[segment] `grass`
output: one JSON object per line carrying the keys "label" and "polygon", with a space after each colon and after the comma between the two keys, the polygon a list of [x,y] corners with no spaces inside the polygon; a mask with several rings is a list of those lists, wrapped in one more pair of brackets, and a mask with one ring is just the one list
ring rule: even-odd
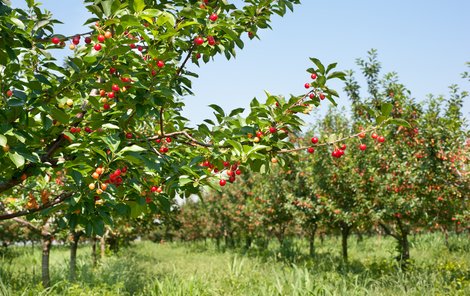
{"label": "grass", "polygon": [[51,256],[51,271],[53,286],[45,291],[40,285],[40,250],[29,247],[15,247],[4,253],[0,259],[0,295],[183,295],[375,295],[470,295],[470,242],[465,235],[451,237],[447,248],[440,234],[418,236],[412,239],[412,264],[408,273],[402,273],[392,258],[394,254],[394,242],[388,238],[372,237],[359,242],[354,239],[350,241],[350,260],[348,264],[343,263],[339,255],[340,241],[333,237],[327,238],[323,244],[317,243],[317,254],[314,259],[307,256],[307,242],[295,241],[282,251],[273,243],[269,249],[253,248],[246,252],[241,249],[218,251],[212,243],[178,243],[156,244],[149,242],[139,242],[115,255],[109,254],[96,268],[91,265],[91,247],[85,244],[79,248],[77,278],[75,283],[68,282],[68,248],[54,246]]}

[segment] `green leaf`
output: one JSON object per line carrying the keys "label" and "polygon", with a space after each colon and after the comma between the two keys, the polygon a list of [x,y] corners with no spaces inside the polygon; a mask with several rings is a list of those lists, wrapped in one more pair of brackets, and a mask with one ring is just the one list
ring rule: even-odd
{"label": "green leaf", "polygon": [[232,117],[244,112],[245,109],[243,108],[239,108],[232,110],[229,115],[229,117]]}
{"label": "green leaf", "polygon": [[190,176],[184,175],[183,175],[179,177],[179,185],[181,186],[185,186],[185,185],[193,182],[193,180],[188,177]]}
{"label": "green leaf", "polygon": [[241,155],[243,151],[243,146],[239,142],[229,139],[228,140],[227,138],[226,143],[230,145],[234,148],[238,155]]}
{"label": "green leaf", "polygon": [[112,8],[113,0],[103,0],[105,1],[101,1],[101,2],[103,9],[103,13],[108,17],[110,16],[112,12]]}
{"label": "green leaf", "polygon": [[135,12],[139,12],[143,11],[145,7],[145,3],[144,0],[134,0],[133,3],[133,7]]}
{"label": "green leaf", "polygon": [[141,147],[142,146],[135,145],[131,145],[133,146],[128,146],[123,148],[122,150],[118,152],[118,154],[122,154],[126,152],[139,152],[146,151],[146,149]]}
{"label": "green leaf", "polygon": [[385,103],[381,105],[381,108],[382,116],[387,117],[389,116],[393,108],[393,105],[390,103]]}
{"label": "green leaf", "polygon": [[120,140],[117,135],[109,135],[105,137],[102,137],[102,139],[108,146],[110,150],[114,153],[118,148],[120,144]]}
{"label": "green leaf", "polygon": [[222,108],[219,106],[215,104],[210,104],[209,107],[210,107],[216,111],[217,111],[217,112],[220,116],[225,117],[225,114]]}
{"label": "green leaf", "polygon": [[103,221],[103,220],[94,218],[92,222],[93,227],[93,231],[96,235],[101,236],[104,234],[105,230],[105,225]]}
{"label": "green leaf", "polygon": [[24,165],[25,161],[25,158],[16,152],[11,153],[10,151],[9,156],[9,157],[11,160],[15,165],[18,168]]}
{"label": "green leaf", "polygon": [[397,118],[395,119],[394,119],[387,121],[387,124],[393,124],[406,127],[409,128],[411,127],[410,123],[403,119]]}
{"label": "green leaf", "polygon": [[335,78],[337,78],[341,80],[345,80],[346,74],[347,73],[337,71],[335,72],[334,72],[327,76],[327,80]]}
{"label": "green leaf", "polygon": [[265,150],[263,149],[269,150],[270,146],[263,145],[259,145],[255,144],[246,154],[246,156],[250,156],[249,155],[260,150]]}
{"label": "green leaf", "polygon": [[315,58],[310,58],[311,61],[317,66],[318,70],[319,73],[323,75],[325,74],[325,68],[324,66],[319,59]]}
{"label": "green leaf", "polygon": [[136,16],[132,15],[125,15],[121,17],[121,23],[123,27],[129,27],[136,26],[140,26],[140,22],[138,18]]}
{"label": "green leaf", "polygon": [[70,174],[77,186],[80,187],[83,185],[83,177],[81,173],[76,170],[72,170]]}
{"label": "green leaf", "polygon": [[7,144],[7,139],[4,135],[0,135],[0,146],[6,146]]}
{"label": "green leaf", "polygon": [[62,123],[68,123],[70,118],[68,114],[57,108],[53,107],[49,109],[50,114],[51,114],[53,119],[60,121]]}
{"label": "green leaf", "polygon": [[121,129],[118,126],[110,123],[105,123],[107,124],[103,124],[102,127],[102,128],[107,129]]}
{"label": "green leaf", "polygon": [[14,17],[11,17],[10,19],[12,23],[16,25],[18,27],[23,30],[25,29],[25,27],[24,23],[20,20]]}
{"label": "green leaf", "polygon": [[326,70],[326,74],[328,74],[332,69],[336,68],[337,64],[338,63],[331,63],[333,64],[329,64]]}
{"label": "green leaf", "polygon": [[379,125],[387,119],[387,117],[383,116],[378,116],[376,120],[376,124]]}

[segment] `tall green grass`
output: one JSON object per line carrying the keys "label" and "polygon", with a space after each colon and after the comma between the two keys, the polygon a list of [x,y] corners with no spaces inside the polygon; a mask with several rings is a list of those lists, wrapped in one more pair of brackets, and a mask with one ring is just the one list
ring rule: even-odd
{"label": "tall green grass", "polygon": [[307,242],[297,240],[291,241],[283,250],[273,243],[268,249],[254,247],[248,251],[241,249],[228,249],[222,252],[210,243],[179,243],[157,244],[149,242],[139,242],[115,255],[111,254],[96,267],[92,266],[91,247],[86,245],[79,247],[78,254],[77,282],[73,283],[68,282],[68,248],[55,246],[52,251],[51,271],[53,286],[44,290],[40,285],[40,250],[29,247],[16,247],[3,254],[0,260],[0,295],[192,295],[470,295],[470,242],[466,236],[451,236],[447,248],[441,235],[434,234],[413,237],[412,263],[408,272],[404,274],[392,258],[394,254],[394,242],[388,238],[372,237],[360,241],[350,239],[350,260],[347,265],[340,259],[340,239],[333,237],[327,238],[323,244],[317,243],[317,254],[313,259],[308,256]]}

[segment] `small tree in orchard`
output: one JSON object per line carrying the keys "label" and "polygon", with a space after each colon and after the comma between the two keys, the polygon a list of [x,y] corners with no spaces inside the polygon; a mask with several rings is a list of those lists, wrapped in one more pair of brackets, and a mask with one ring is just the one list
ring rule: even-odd
{"label": "small tree in orchard", "polygon": [[[314,153],[326,153],[331,154],[331,158],[314,157],[313,165],[307,168],[309,185],[311,189],[315,194],[312,198],[312,202],[319,202],[325,212],[326,224],[340,230],[342,241],[342,253],[344,260],[348,261],[348,237],[354,229],[367,224],[371,213],[367,199],[371,188],[367,188],[365,192],[361,189],[366,189],[362,180],[362,170],[366,167],[370,170],[374,170],[374,163],[365,164],[368,157],[364,147],[367,147],[363,138],[367,131],[356,132],[358,139],[347,144],[336,139],[341,138],[343,133],[351,133],[355,132],[349,120],[338,112],[330,110],[329,114],[325,116],[315,129],[321,132],[309,140],[313,143],[322,143],[332,141],[337,143],[331,148],[324,145],[318,147]],[[381,149],[375,145],[367,149]]]}
{"label": "small tree in orchard", "polygon": [[[448,101],[445,119],[439,107],[440,103],[435,98],[429,101],[427,109],[423,109],[411,98],[408,90],[398,82],[396,74],[392,73],[385,75],[383,79],[379,78],[380,64],[377,60],[376,51],[371,51],[368,61],[360,60],[358,62],[367,81],[370,98],[362,99],[359,94],[359,88],[354,79],[348,79],[346,89],[352,101],[356,120],[360,124],[368,124],[371,118],[377,118],[378,122],[386,120],[380,116],[391,114],[394,122],[400,123],[404,119],[411,124],[388,128],[382,137],[376,134],[369,135],[377,142],[388,142],[382,148],[371,151],[368,161],[376,163],[378,171],[365,170],[361,177],[368,179],[375,192],[374,196],[370,195],[369,203],[374,214],[375,219],[388,235],[394,237],[397,241],[398,258],[400,262],[407,262],[410,257],[409,251],[410,247],[408,237],[413,229],[431,225],[446,212],[451,216],[457,212],[462,213],[469,199],[464,193],[466,181],[463,175],[456,173],[456,168],[461,168],[466,158],[461,156],[453,167],[442,161],[444,150],[451,155],[463,151],[464,127],[458,106],[463,94],[454,93]],[[368,102],[382,106],[380,114],[363,106]],[[449,195],[447,205],[459,205],[451,210],[444,207],[444,195]]]}

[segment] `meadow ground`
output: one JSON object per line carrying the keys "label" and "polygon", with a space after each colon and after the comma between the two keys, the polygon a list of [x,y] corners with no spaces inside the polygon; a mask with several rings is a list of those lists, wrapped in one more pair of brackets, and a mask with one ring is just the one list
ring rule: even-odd
{"label": "meadow ground", "polygon": [[442,234],[431,234],[412,237],[412,263],[406,273],[401,272],[394,260],[394,243],[390,238],[368,237],[358,242],[354,236],[350,241],[350,259],[348,264],[343,263],[340,256],[340,239],[333,237],[326,238],[323,243],[317,242],[316,257],[307,257],[308,250],[306,242],[296,240],[281,250],[273,243],[266,249],[254,247],[247,252],[242,249],[217,250],[212,242],[157,244],[149,241],[137,242],[115,254],[111,253],[94,268],[92,264],[90,245],[83,244],[78,251],[77,281],[73,283],[68,282],[68,247],[55,245],[51,254],[51,273],[53,286],[45,291],[40,285],[40,248],[14,247],[0,252],[0,295],[138,295],[339,295],[470,295],[470,238],[464,234],[449,237],[449,246],[445,246]]}

